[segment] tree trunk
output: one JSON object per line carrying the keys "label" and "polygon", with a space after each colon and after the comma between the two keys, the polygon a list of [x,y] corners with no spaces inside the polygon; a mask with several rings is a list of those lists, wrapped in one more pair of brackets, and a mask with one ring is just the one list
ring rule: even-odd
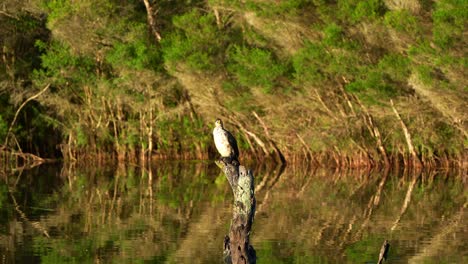
{"label": "tree trunk", "polygon": [[225,263],[256,263],[256,253],[249,241],[250,233],[254,218],[256,202],[254,192],[254,178],[251,170],[247,170],[243,165],[236,166],[222,161],[217,162],[218,166],[222,168],[228,180],[233,191],[234,197],[233,217],[231,223],[229,235],[224,238],[224,259]]}

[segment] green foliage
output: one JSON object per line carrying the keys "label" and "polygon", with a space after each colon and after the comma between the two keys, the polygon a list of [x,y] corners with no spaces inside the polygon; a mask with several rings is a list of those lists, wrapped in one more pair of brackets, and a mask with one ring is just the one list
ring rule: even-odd
{"label": "green foliage", "polygon": [[45,82],[52,82],[56,85],[77,85],[89,82],[94,75],[94,71],[96,66],[93,59],[85,56],[74,55],[67,44],[56,41],[54,41],[47,43],[41,41],[37,41],[36,46],[44,52],[40,57],[42,61],[42,69],[33,71],[33,76],[35,80],[42,84]]}
{"label": "green foliage", "polygon": [[3,119],[1,113],[0,115],[0,142],[3,143],[7,134],[8,130],[8,125],[6,121],[4,120]]}
{"label": "green foliage", "polygon": [[397,10],[391,11],[385,13],[384,21],[386,25],[398,31],[405,33],[412,34],[414,37],[420,35],[422,30],[419,24],[416,16],[412,15],[409,11],[405,10]]}
{"label": "green foliage", "polygon": [[294,75],[296,82],[301,83],[305,82],[310,83],[316,83],[325,80],[326,76],[323,70],[324,66],[328,64],[332,58],[330,56],[322,45],[316,43],[308,42],[303,49],[299,50],[294,56],[292,62],[293,60]]}
{"label": "green foliage", "polygon": [[184,116],[176,120],[168,119],[160,120],[158,123],[157,134],[158,132],[158,148],[162,150],[169,150],[176,151],[180,153],[186,152],[188,153],[192,153],[197,150],[197,147],[205,147],[208,141],[212,139],[210,133],[206,131],[206,127],[202,119],[193,119],[187,116]]}
{"label": "green foliage", "polygon": [[361,79],[358,79],[345,86],[347,90],[352,92],[356,92],[371,91],[376,92],[380,95],[383,95],[387,97],[391,97],[395,96],[397,92],[395,88],[387,82],[386,83],[385,77],[382,72],[376,71],[369,71],[365,77]]}
{"label": "green foliage", "polygon": [[214,16],[211,14],[202,14],[195,9],[190,12],[173,18],[173,24],[176,30],[167,36],[161,43],[162,47],[163,57],[166,64],[173,65],[181,61],[185,61],[190,68],[197,71],[212,71],[216,69],[218,64],[217,58],[222,49],[225,38],[216,25]]}
{"label": "green foliage", "polygon": [[297,52],[292,59],[294,72],[295,81],[299,84],[304,82],[317,85],[324,81],[336,79],[336,77],[345,77],[350,80],[358,77],[363,66],[364,62],[358,55],[359,50],[355,43],[340,40],[340,27],[332,24],[325,28],[326,32],[325,36],[322,42],[306,43],[305,47]]}
{"label": "green foliage", "polygon": [[86,147],[84,146],[88,145],[88,136],[86,132],[82,127],[78,126],[76,129],[76,133],[77,143],[78,147]]}
{"label": "green foliage", "polygon": [[[155,47],[150,45],[142,33],[138,36],[129,40],[130,41],[116,43],[106,55],[106,61],[114,67],[123,67],[136,70],[151,69],[156,70],[161,69],[162,63],[161,52]],[[141,32],[146,32],[146,25],[142,24],[136,24],[135,29]]]}
{"label": "green foliage", "polygon": [[285,66],[284,66],[275,60],[271,52],[267,50],[258,48],[252,48],[234,45],[229,52],[229,63],[227,67],[229,72],[234,75],[234,76],[239,83],[244,86],[256,86],[261,87],[264,93],[268,93],[272,92],[274,87],[275,87],[277,78],[285,72]]}
{"label": "green foliage", "polygon": [[416,68],[416,72],[418,73],[419,78],[424,84],[428,85],[432,85],[435,81],[434,77],[433,79],[433,73],[432,75],[433,69],[430,67],[425,65],[421,65]]}
{"label": "green foliage", "polygon": [[267,39],[261,34],[251,27],[248,27],[242,31],[242,38],[248,45],[263,48],[267,47],[269,43]]}
{"label": "green foliage", "polygon": [[[50,83],[50,89],[24,108],[13,130],[22,145],[22,138],[29,138],[29,145],[37,148],[34,142],[48,142],[51,131],[59,142],[50,141],[51,149],[71,135],[77,148],[99,148],[114,152],[117,144],[129,150],[148,145],[145,141],[147,126],[152,123],[158,150],[162,149],[176,153],[206,148],[210,141],[202,116],[194,120],[184,117],[189,112],[186,100],[193,99],[196,113],[206,113],[212,102],[195,102],[200,96],[185,96],[189,93],[208,93],[205,87],[188,91],[182,85],[199,77],[205,80],[213,77],[214,87],[222,83],[222,89],[215,91],[228,111],[244,113],[266,110],[271,114],[272,137],[280,142],[281,130],[302,118],[284,120],[280,111],[305,107],[309,110],[316,128],[306,134],[312,138],[319,137],[315,142],[305,138],[314,150],[325,151],[333,146],[342,149],[351,148],[350,136],[360,145],[373,148],[373,138],[352,121],[340,122],[323,113],[319,106],[306,107],[306,101],[314,101],[314,95],[307,92],[304,87],[313,87],[323,98],[323,104],[333,112],[348,109],[338,85],[345,85],[346,91],[353,93],[374,112],[383,135],[389,123],[381,116],[389,116],[387,104],[390,98],[407,95],[409,77],[415,74],[425,85],[420,87],[436,92],[450,88],[450,93],[466,93],[464,73],[468,64],[464,54],[468,2],[462,0],[420,1],[421,10],[387,9],[384,0],[345,0],[231,1],[221,0],[199,1],[158,1],[157,27],[163,39],[158,44],[149,31],[145,6],[139,1],[116,2],[112,0],[92,1],[39,0],[42,10],[25,12],[20,6],[12,14],[9,9],[16,1],[7,0],[5,12],[11,16],[0,15],[0,78],[0,140],[5,137],[6,125],[19,102]],[[428,128],[431,132],[418,131],[419,138],[414,138],[421,150],[435,152],[441,139],[454,141],[447,148],[455,148],[463,136],[451,130],[449,121],[447,126],[433,123]],[[288,95],[292,103],[280,109],[267,109],[264,104],[283,101],[280,92],[285,95],[286,87],[293,87]],[[386,149],[393,149],[405,139],[397,135],[384,142]],[[408,127],[418,123],[412,117],[421,113],[407,111]],[[291,25],[291,34],[273,35],[285,32],[278,26]],[[149,121],[149,108],[153,113],[153,123]],[[307,97],[296,96],[295,91]],[[279,148],[292,146],[287,143]]]}
{"label": "green foliage", "polygon": [[70,1],[64,0],[44,0],[42,3],[42,7],[46,10],[48,11],[48,19],[49,27],[51,26],[59,20],[66,17],[67,16],[73,11],[74,5]]}
{"label": "green foliage", "polygon": [[324,37],[322,41],[323,44],[327,46],[340,46],[341,43],[343,43],[344,36],[343,35],[344,33],[342,27],[338,25],[335,23],[331,23],[326,26],[323,31],[324,35]]}
{"label": "green foliage", "polygon": [[384,56],[379,62],[377,66],[378,69],[388,75],[392,79],[398,81],[405,81],[409,76],[411,72],[410,66],[411,62],[409,58],[404,56],[400,54],[393,54],[389,53]]}
{"label": "green foliage", "polygon": [[466,21],[468,21],[468,2],[465,0],[443,0],[435,2],[435,8],[432,14],[433,24],[433,38],[435,43],[442,48],[448,48],[455,46],[464,45],[464,35],[466,31]]}
{"label": "green foliage", "polygon": [[341,22],[348,24],[353,24],[358,23],[365,20],[374,20],[380,17],[386,12],[386,8],[384,2],[381,0],[364,0],[366,1],[356,0],[330,1],[325,0],[313,0],[313,2],[316,6],[316,9],[320,18],[327,23],[338,20]]}
{"label": "green foliage", "polygon": [[386,10],[384,2],[381,0],[366,0],[364,1],[358,1],[358,2],[353,11],[352,16],[351,16],[353,21],[356,22],[360,21],[364,19],[375,19],[384,14]]}
{"label": "green foliage", "polygon": [[259,107],[255,104],[255,99],[253,95],[249,92],[245,92],[239,94],[235,96],[230,99],[226,100],[226,105],[230,110],[238,112],[250,113],[253,111],[258,110]]}
{"label": "green foliage", "polygon": [[14,28],[19,33],[25,34],[30,33],[35,30],[41,30],[41,21],[27,13],[20,13],[17,18],[10,18],[6,20],[5,24]]}
{"label": "green foliage", "polygon": [[296,15],[304,8],[311,5],[312,1],[310,0],[299,0],[279,1],[271,2],[253,1],[251,0],[246,3],[247,8],[255,12],[259,15],[267,17],[288,16],[292,16]]}

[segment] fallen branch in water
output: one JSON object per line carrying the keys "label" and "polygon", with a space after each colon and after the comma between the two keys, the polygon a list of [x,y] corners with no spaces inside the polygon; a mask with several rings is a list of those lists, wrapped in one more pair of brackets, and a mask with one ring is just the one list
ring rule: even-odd
{"label": "fallen branch in water", "polygon": [[8,171],[17,171],[32,168],[44,163],[54,161],[50,159],[45,159],[33,154],[29,153],[25,153],[21,151],[18,151],[10,149],[5,146],[0,146],[0,159],[2,166],[0,167]]}
{"label": "fallen branch in water", "polygon": [[389,245],[388,240],[385,240],[381,248],[379,256],[378,264],[382,264],[384,260],[385,261],[386,261],[388,253],[390,247],[390,243]]}

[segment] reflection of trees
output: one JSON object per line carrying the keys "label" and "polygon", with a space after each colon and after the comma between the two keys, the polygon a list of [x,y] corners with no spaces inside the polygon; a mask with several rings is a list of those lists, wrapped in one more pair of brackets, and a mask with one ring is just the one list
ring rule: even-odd
{"label": "reflection of trees", "polygon": [[[27,249],[41,256],[42,262],[135,262],[136,259],[171,263],[208,263],[221,261],[222,238],[228,229],[227,223],[231,217],[231,191],[221,172],[217,180],[209,177],[218,173],[220,169],[200,163],[153,164],[152,175],[146,170],[124,167],[108,169],[98,168],[77,169],[72,167],[56,172],[42,167],[33,173],[25,172],[20,177],[6,176],[0,183],[0,224],[5,227],[0,234],[0,252],[9,264]],[[460,235],[466,235],[466,203],[465,186],[462,180],[457,180],[450,174],[422,173],[417,179],[411,174],[401,176],[390,173],[345,172],[333,173],[320,169],[287,167],[281,174],[279,169],[255,168],[258,183],[265,181],[264,186],[255,193],[262,210],[256,215],[252,239],[259,261],[276,260],[281,263],[295,258],[299,262],[339,262],[376,261],[383,240],[388,239],[391,245],[389,258],[396,255],[402,261],[431,261],[436,253],[445,256],[457,256],[464,245]],[[48,233],[50,238],[30,223],[36,223]],[[17,211],[10,192],[13,196],[22,215]],[[394,231],[390,230],[397,218],[398,224]],[[199,254],[199,252],[218,252],[219,254]]]}
{"label": "reflection of trees", "polygon": [[[439,235],[439,228],[443,228],[445,216],[455,213],[463,204],[463,190],[453,178],[448,182],[434,180],[434,174],[410,175],[402,177],[391,173],[359,173],[347,172],[334,174],[320,169],[313,175],[297,174],[287,169],[269,193],[268,202],[258,201],[264,206],[256,221],[254,245],[257,249],[259,259],[267,257],[284,261],[293,256],[301,256],[304,261],[326,260],[331,262],[356,261],[377,261],[381,244],[384,239],[388,239],[392,245],[390,256],[396,253],[404,262],[422,241],[430,241]],[[465,242],[461,241],[454,242],[448,252],[457,252],[457,247]],[[390,230],[397,217],[399,229]],[[400,243],[413,249],[398,250]],[[258,192],[259,199],[266,196]],[[303,189],[305,183],[308,187]],[[452,228],[451,233],[456,231]]]}
{"label": "reflection of trees", "polygon": [[[213,181],[207,177],[208,167],[200,163],[189,166],[178,166],[154,167],[152,172],[133,168],[119,167],[115,170],[104,171],[100,170],[81,172],[63,169],[61,177],[63,181],[52,196],[39,198],[30,204],[18,202],[18,211],[23,205],[26,213],[13,218],[14,223],[20,222],[25,228],[29,228],[28,234],[33,234],[33,245],[35,254],[39,254],[44,262],[48,260],[53,262],[74,261],[79,262],[102,261],[132,262],[136,259],[172,259],[177,263],[177,259],[182,258],[174,241],[198,241],[199,233],[190,230],[194,229],[211,230],[218,229],[220,238],[223,232],[223,225],[219,224],[214,227],[207,222],[206,226],[196,226],[197,219],[218,219],[223,212],[214,209],[207,205],[214,202],[226,193],[227,189],[207,187]],[[46,208],[52,207],[54,211],[32,216],[25,216],[31,212],[30,207],[36,207],[41,203]],[[50,234],[49,238],[42,235],[42,231],[31,229],[24,219],[29,219]],[[22,240],[23,233],[15,232],[0,240]],[[219,256],[202,256],[211,259],[219,259]],[[219,241],[213,241],[213,247],[219,247]],[[7,248],[4,242],[0,248]],[[38,175],[28,176],[25,180]],[[184,249],[190,251],[193,246]],[[206,234],[208,239],[213,234]],[[19,186],[17,192],[22,191]]]}
{"label": "reflection of trees", "polygon": [[[438,252],[443,252],[447,247],[447,242],[453,239],[447,239],[448,236],[462,231],[462,229],[466,229],[466,224],[467,223],[463,224],[463,219],[466,219],[466,214],[465,210],[468,204],[466,201],[461,208],[452,217],[445,221],[446,224],[439,226],[436,231],[434,236],[429,239],[428,243],[418,250],[417,254],[409,259],[408,263],[423,263],[425,259],[430,259],[430,257],[437,256]],[[461,238],[463,240],[465,239]]]}

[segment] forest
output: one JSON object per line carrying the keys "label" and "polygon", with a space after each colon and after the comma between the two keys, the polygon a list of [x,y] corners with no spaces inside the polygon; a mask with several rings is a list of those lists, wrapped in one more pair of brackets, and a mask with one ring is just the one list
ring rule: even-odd
{"label": "forest", "polygon": [[252,0],[159,0],[99,0],[1,0],[0,12],[0,159],[28,154],[37,159],[58,159],[66,161],[107,161],[134,162],[152,159],[206,159],[216,157],[211,133],[216,118],[223,119],[226,127],[235,135],[244,159],[270,159],[280,162],[328,162],[337,167],[368,167],[392,164],[415,166],[463,166],[467,153],[467,47],[468,2],[463,0],[337,0],[290,0],[286,1]]}

